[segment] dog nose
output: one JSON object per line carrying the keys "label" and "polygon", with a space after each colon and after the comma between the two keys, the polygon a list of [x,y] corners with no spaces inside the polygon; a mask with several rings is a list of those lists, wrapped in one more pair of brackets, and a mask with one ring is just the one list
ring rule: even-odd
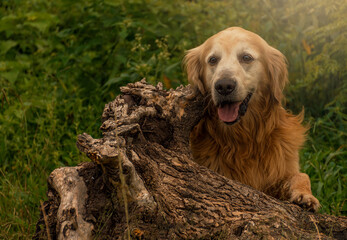
{"label": "dog nose", "polygon": [[234,90],[236,86],[236,81],[232,79],[220,79],[222,80],[218,80],[215,85],[215,88],[218,93],[225,96],[231,94]]}

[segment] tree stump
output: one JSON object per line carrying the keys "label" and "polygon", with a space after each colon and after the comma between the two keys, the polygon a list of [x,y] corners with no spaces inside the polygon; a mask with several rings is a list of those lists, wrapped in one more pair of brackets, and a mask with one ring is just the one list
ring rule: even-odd
{"label": "tree stump", "polygon": [[193,162],[189,146],[189,133],[204,115],[205,99],[190,86],[164,91],[160,82],[157,86],[150,85],[144,80],[121,87],[122,94],[105,106],[102,118],[103,138],[95,139],[85,133],[78,136],[77,147],[93,161],[74,167],[59,168],[53,171],[48,180],[48,199],[42,206],[41,217],[37,224],[37,228],[34,239],[212,239],[347,239],[347,218],[310,213],[293,204],[275,199],[246,185],[228,179],[212,171]]}

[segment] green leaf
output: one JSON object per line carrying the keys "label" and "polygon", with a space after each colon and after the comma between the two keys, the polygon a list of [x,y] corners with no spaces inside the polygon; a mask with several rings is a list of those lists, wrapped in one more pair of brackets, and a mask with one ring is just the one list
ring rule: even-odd
{"label": "green leaf", "polygon": [[104,3],[113,7],[119,7],[121,4],[122,3],[118,0],[105,0]]}
{"label": "green leaf", "polygon": [[105,86],[109,86],[109,85],[125,81],[130,79],[130,75],[126,73],[122,73],[119,77],[110,78],[105,84]]}
{"label": "green leaf", "polygon": [[49,27],[57,22],[57,17],[51,14],[43,12],[30,12],[25,15],[26,16],[26,20],[24,23],[24,25],[28,25],[38,29],[41,32],[45,32]]}
{"label": "green leaf", "polygon": [[42,21],[38,22],[27,22],[23,25],[28,25],[38,29],[39,31],[44,32],[45,32],[48,27],[50,26],[50,22],[45,21]]}
{"label": "green leaf", "polygon": [[17,42],[16,41],[8,40],[6,41],[0,41],[0,55],[6,54],[8,51],[8,50],[17,45]]}
{"label": "green leaf", "polygon": [[1,76],[7,79],[9,82],[14,83],[16,81],[20,71],[18,70],[11,70],[13,71],[4,72],[0,72],[0,76]]}

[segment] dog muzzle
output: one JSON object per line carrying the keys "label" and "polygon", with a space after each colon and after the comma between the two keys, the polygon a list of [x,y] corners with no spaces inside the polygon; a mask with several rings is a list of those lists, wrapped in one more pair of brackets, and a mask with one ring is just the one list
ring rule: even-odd
{"label": "dog muzzle", "polygon": [[245,115],[246,111],[247,111],[248,103],[253,93],[249,93],[246,98],[242,101],[238,102],[230,102],[226,101],[221,103],[217,108],[218,115],[220,120],[229,125],[231,125],[237,122],[241,119],[241,117]]}

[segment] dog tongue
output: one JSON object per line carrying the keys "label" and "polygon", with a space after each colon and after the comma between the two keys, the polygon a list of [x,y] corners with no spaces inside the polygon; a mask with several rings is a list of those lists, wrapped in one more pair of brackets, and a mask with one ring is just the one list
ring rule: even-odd
{"label": "dog tongue", "polygon": [[236,103],[230,104],[226,104],[222,107],[218,107],[218,113],[220,120],[222,120],[224,122],[232,122],[236,120],[238,116],[239,107],[241,103],[242,102],[238,102]]}

